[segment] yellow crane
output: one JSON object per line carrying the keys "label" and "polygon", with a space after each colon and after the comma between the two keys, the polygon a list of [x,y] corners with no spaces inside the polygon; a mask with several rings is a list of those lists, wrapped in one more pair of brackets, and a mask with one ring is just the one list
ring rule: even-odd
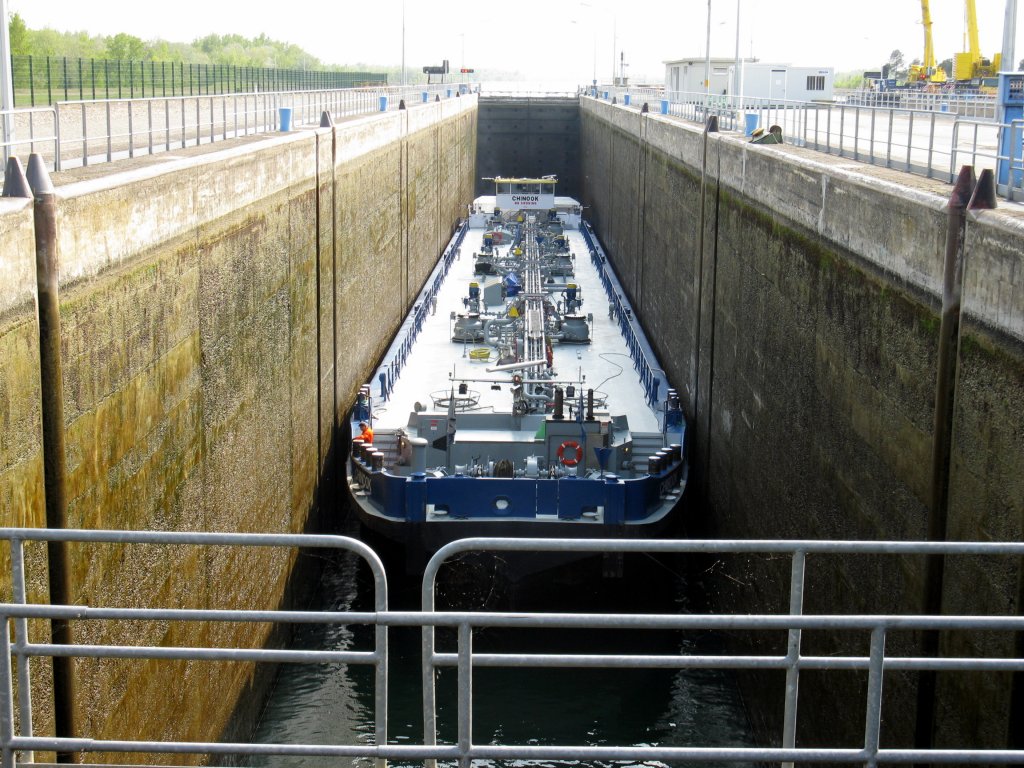
{"label": "yellow crane", "polygon": [[980,52],[976,14],[975,0],[965,0],[965,31],[967,51],[956,53],[954,59],[954,76],[957,81],[968,81],[979,80],[985,77],[993,77],[999,72],[1001,63],[1001,54],[997,53],[990,60],[983,57]]}
{"label": "yellow crane", "polygon": [[922,23],[924,30],[924,56],[921,64],[914,64],[909,67],[908,82],[912,84],[945,83],[947,78],[945,70],[937,66],[934,51],[932,33],[932,23],[929,6],[929,0],[921,0],[922,12]]}

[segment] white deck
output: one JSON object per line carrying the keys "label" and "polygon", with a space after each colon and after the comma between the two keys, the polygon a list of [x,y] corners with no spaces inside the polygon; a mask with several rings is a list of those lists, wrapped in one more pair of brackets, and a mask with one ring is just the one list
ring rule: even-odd
{"label": "white deck", "polygon": [[[470,351],[488,346],[481,343],[460,343],[451,341],[454,322],[450,315],[467,312],[462,299],[468,295],[470,281],[480,282],[482,289],[487,278],[473,274],[475,253],[480,249],[485,228],[472,226],[466,234],[457,257],[437,295],[436,308],[427,318],[387,400],[381,400],[378,375],[390,362],[401,340],[397,339],[370,383],[375,429],[397,429],[406,426],[417,401],[429,412],[438,412],[429,395],[451,390],[453,379],[472,378],[497,380],[501,390],[493,390],[490,383],[470,383],[470,390],[479,394],[480,400],[474,411],[508,412],[513,404],[510,389],[512,371],[488,372],[497,362],[494,350],[489,361],[472,360]],[[580,312],[593,315],[590,344],[553,344],[553,366],[559,380],[585,378],[584,390],[590,388],[607,395],[607,412],[612,416],[626,415],[633,432],[660,432],[660,414],[646,404],[643,389],[616,319],[609,317],[609,300],[580,230],[566,228],[564,233],[575,256],[575,276],[566,281],[576,283],[582,290],[583,303]],[[664,399],[667,387],[662,379],[658,397]],[[514,440],[516,435],[508,434],[505,439]],[[478,202],[487,205],[485,197]]]}

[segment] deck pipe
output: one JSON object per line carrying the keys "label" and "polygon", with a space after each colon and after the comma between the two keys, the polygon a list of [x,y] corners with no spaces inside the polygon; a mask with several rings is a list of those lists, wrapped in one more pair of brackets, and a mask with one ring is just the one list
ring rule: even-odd
{"label": "deck pipe", "polygon": [[[938,344],[931,468],[931,488],[927,540],[933,542],[945,542],[947,535],[950,454],[952,438],[957,354],[963,281],[967,208],[976,186],[973,166],[964,165],[961,169],[947,205],[947,227],[944,263],[942,304]],[[919,672],[917,695],[917,716],[915,728],[915,748],[929,750],[934,744],[936,674],[933,669]],[[925,615],[939,615],[942,611],[942,587],[945,563],[944,555],[927,555],[923,607]],[[931,658],[938,656],[939,634],[934,630],[926,630],[921,633],[921,656]]]}
{"label": "deck pipe", "polygon": [[[55,530],[64,528],[67,508],[66,466],[61,355],[61,331],[59,307],[58,265],[55,191],[41,155],[32,152],[28,164],[27,179],[34,196],[34,212],[40,345],[40,364],[45,511],[47,527]],[[55,736],[71,738],[75,735],[73,658],[57,656],[53,660],[53,681]],[[48,542],[49,597],[51,605],[69,605],[71,593],[66,542]],[[52,643],[66,646],[72,642],[69,621],[55,618],[51,623]],[[63,763],[75,762],[73,752],[57,752],[57,761]]]}

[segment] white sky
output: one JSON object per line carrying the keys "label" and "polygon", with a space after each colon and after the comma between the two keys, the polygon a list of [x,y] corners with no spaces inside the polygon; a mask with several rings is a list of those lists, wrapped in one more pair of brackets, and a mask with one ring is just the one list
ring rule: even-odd
{"label": "white sky", "polygon": [[[708,0],[514,0],[510,2],[443,0],[428,3],[421,0],[286,0],[181,0],[160,4],[126,0],[8,0],[9,11],[19,13],[29,27],[106,34],[127,32],[141,38],[188,42],[210,33],[237,33],[249,38],[264,33],[273,39],[297,44],[326,63],[400,64],[402,60],[402,26],[404,13],[406,67],[418,69],[448,57],[451,67],[498,67],[522,72],[534,80],[578,84],[596,77],[606,82],[619,51],[624,52],[628,75],[633,82],[663,80],[663,60],[705,55]],[[817,0],[740,0],[740,53],[767,61],[809,66],[834,66],[838,72],[880,68],[893,49],[900,49],[908,62],[924,54],[919,0]],[[930,0],[935,54],[939,61],[965,49],[963,0]],[[711,0],[711,55],[731,58],[736,52],[737,0]],[[989,57],[1001,48],[1005,0],[976,0],[981,53]],[[1018,11],[1015,59],[1024,58],[1024,12]]]}

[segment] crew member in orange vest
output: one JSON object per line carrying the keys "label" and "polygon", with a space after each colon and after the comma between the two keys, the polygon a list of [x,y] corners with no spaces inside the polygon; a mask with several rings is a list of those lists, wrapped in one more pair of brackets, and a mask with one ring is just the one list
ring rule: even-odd
{"label": "crew member in orange vest", "polygon": [[373,440],[373,431],[366,422],[360,422],[359,425],[361,432],[359,436],[365,444],[372,444]]}

